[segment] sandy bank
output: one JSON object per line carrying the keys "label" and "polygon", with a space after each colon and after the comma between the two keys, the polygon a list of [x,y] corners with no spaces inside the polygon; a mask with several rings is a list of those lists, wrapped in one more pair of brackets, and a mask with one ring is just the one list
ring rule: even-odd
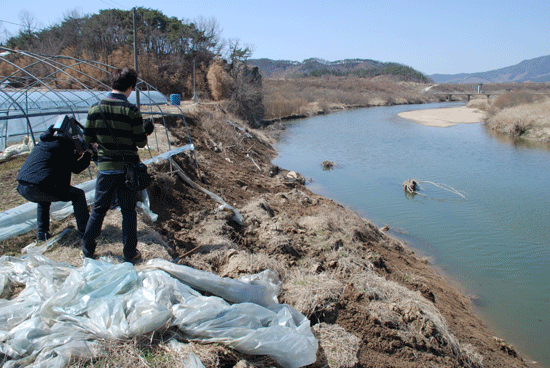
{"label": "sandy bank", "polygon": [[463,106],[461,107],[445,108],[422,110],[411,111],[399,113],[398,115],[403,118],[414,121],[420,124],[425,125],[439,127],[448,127],[456,125],[459,123],[476,123],[483,122],[485,118],[485,112],[475,109]]}

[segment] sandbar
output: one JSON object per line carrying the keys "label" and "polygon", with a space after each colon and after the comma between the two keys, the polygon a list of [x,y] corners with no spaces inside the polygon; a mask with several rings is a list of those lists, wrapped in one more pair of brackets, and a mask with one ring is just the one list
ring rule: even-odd
{"label": "sandbar", "polygon": [[397,115],[406,119],[411,120],[423,125],[438,127],[447,127],[454,126],[460,123],[479,123],[484,121],[485,117],[485,112],[474,108],[469,108],[465,106],[460,107],[442,108],[402,112]]}

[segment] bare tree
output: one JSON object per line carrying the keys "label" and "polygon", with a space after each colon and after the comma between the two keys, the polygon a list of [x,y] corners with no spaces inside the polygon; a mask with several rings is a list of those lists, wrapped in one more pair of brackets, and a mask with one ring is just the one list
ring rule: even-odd
{"label": "bare tree", "polygon": [[195,19],[195,24],[198,30],[203,33],[205,38],[209,40],[209,42],[212,46],[212,52],[216,55],[220,54],[222,49],[224,48],[225,44],[221,37],[222,29],[219,24],[219,22],[213,17],[207,18],[200,16]]}
{"label": "bare tree", "polygon": [[240,40],[236,38],[229,40],[227,53],[227,57],[232,63],[237,60],[245,62],[249,58],[252,56],[253,50],[253,46],[249,45],[241,45]]}
{"label": "bare tree", "polygon": [[78,7],[71,10],[69,10],[63,13],[63,22],[78,20],[84,18],[81,8]]}
{"label": "bare tree", "polygon": [[32,13],[25,9],[20,11],[19,16],[20,22],[22,27],[21,32],[29,36],[31,36],[35,31],[38,27],[38,23],[35,17]]}

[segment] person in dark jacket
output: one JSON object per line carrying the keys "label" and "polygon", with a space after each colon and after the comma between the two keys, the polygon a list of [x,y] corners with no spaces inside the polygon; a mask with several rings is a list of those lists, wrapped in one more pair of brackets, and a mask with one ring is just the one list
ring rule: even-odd
{"label": "person in dark jacket", "polygon": [[78,137],[79,127],[69,117],[65,117],[64,123],[50,126],[40,137],[40,142],[34,147],[21,168],[17,177],[18,184],[17,189],[18,193],[29,201],[37,203],[37,221],[38,229],[37,238],[42,241],[50,238],[50,219],[49,215],[51,203],[59,201],[67,202],[72,201],[78,232],[83,235],[89,218],[89,213],[84,191],[70,185],[72,173],[80,173],[88,167],[93,153],[92,148],[86,148],[86,152],[77,151],[75,141],[83,141]]}

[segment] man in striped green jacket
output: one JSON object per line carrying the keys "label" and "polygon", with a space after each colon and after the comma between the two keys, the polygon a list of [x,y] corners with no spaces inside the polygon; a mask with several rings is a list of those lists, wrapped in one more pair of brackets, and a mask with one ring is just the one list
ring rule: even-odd
{"label": "man in striped green jacket", "polygon": [[125,260],[133,263],[141,259],[141,254],[137,248],[137,214],[135,209],[137,202],[136,192],[126,187],[125,180],[124,162],[139,162],[138,149],[147,146],[147,136],[153,132],[153,123],[144,126],[141,113],[137,107],[129,102],[128,98],[137,85],[137,72],[129,67],[115,70],[111,75],[111,84],[112,90],[107,97],[89,109],[87,118],[84,128],[84,140],[98,149],[98,172],[95,193],[95,202],[82,241],[82,253],[83,257],[93,258],[96,246],[96,239],[100,234],[104,218],[112,203],[115,193],[121,209],[122,218],[123,252]]}

